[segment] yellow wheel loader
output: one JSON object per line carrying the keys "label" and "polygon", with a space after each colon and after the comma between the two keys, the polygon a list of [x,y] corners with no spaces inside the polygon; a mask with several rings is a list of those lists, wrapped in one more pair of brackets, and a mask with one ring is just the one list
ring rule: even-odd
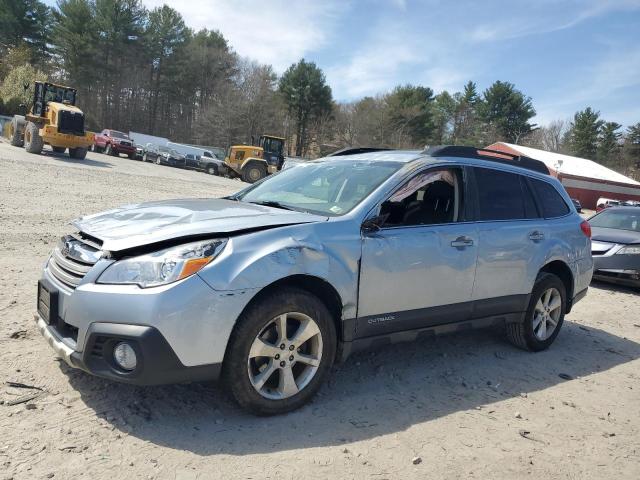
{"label": "yellow wheel loader", "polygon": [[284,161],[284,138],[267,135],[261,135],[257,146],[243,145],[230,146],[224,161],[224,168],[221,168],[219,173],[225,175],[233,177],[239,177],[244,181],[250,183],[254,183],[268,175],[276,172],[280,170]]}
{"label": "yellow wheel loader", "polygon": [[[76,105],[76,89],[47,82],[35,82],[33,100],[26,115],[14,115],[7,132],[12,145],[25,148],[26,152],[38,154],[42,151],[44,144],[49,144],[56,153],[64,153],[68,148],[69,156],[76,159],[84,159],[88,149],[94,140],[94,133],[86,132],[84,126],[84,114]],[[25,85],[25,91],[30,86]]]}

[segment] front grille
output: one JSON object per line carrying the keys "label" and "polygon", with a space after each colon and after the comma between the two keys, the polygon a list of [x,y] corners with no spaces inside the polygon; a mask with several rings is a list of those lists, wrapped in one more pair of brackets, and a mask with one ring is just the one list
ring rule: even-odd
{"label": "front grille", "polygon": [[71,235],[62,238],[53,251],[48,264],[49,271],[57,280],[71,289],[75,289],[100,257],[101,253],[100,249],[100,245],[93,241],[84,238],[79,235]]}
{"label": "front grille", "polygon": [[61,110],[58,114],[58,130],[60,133],[83,136],[85,134],[84,123],[84,116],[82,112],[77,112],[66,110]]}

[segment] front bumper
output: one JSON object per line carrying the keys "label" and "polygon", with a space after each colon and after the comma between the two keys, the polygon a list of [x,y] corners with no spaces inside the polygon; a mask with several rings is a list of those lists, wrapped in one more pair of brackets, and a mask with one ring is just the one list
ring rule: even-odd
{"label": "front bumper", "polygon": [[132,146],[128,146],[117,144],[112,144],[112,148],[115,152],[123,154],[127,154],[127,155],[136,153],[136,148]]}
{"label": "front bumper", "polygon": [[[172,383],[216,378],[223,360],[228,340],[236,320],[255,292],[250,289],[231,292],[214,290],[197,274],[170,285],[145,289],[130,285],[103,285],[95,282],[112,260],[99,260],[74,290],[59,282],[46,264],[40,283],[51,293],[50,312],[36,318],[38,329],[55,351],[71,366],[105,378],[143,385]],[[112,362],[112,349],[118,339],[129,339],[140,352],[142,370],[128,373],[118,370]],[[101,357],[96,357],[94,346],[98,343],[104,343],[107,349]],[[40,289],[37,302],[40,307]]]}
{"label": "front bumper", "polygon": [[[38,315],[35,316],[37,328],[57,354],[70,366],[102,378],[138,385],[154,385],[213,380],[218,380],[221,368],[221,363],[188,367],[182,364],[167,341],[157,329],[148,326],[102,323],[95,323],[90,326],[86,336],[85,349],[81,352],[75,351],[59,335],[55,326],[49,325]],[[136,353],[137,363],[135,369],[128,371],[119,368],[113,359],[113,348],[121,341],[129,343]]]}
{"label": "front bumper", "polygon": [[[601,255],[594,255],[594,279],[635,287],[640,287],[640,255],[627,255],[607,252],[607,254]],[[620,248],[615,248],[616,252]]]}

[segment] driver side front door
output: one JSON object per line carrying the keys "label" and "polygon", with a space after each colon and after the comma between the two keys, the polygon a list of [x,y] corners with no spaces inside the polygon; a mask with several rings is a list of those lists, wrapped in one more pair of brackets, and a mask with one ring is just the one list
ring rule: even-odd
{"label": "driver side front door", "polygon": [[[472,294],[476,269],[478,236],[475,224],[465,220],[464,204],[465,190],[463,169],[447,168],[454,174],[455,184],[451,190],[448,207],[454,211],[435,216],[432,211],[442,209],[447,201],[446,194],[441,198],[429,194],[429,188],[433,188],[435,184],[420,188],[390,207],[391,215],[396,217],[391,223],[383,224],[379,230],[363,234],[357,322],[355,336],[360,338],[429,327],[442,324],[453,323],[470,319],[472,310]],[[438,169],[419,173],[400,189],[406,189],[411,182],[420,185],[419,175],[432,174]]]}

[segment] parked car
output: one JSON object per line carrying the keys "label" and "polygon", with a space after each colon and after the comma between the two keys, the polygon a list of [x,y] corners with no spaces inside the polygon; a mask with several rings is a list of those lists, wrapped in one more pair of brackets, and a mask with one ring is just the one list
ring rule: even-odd
{"label": "parked car", "polygon": [[148,146],[143,155],[143,161],[147,162],[148,161],[153,162],[159,165],[166,165],[174,167],[184,168],[186,164],[185,161],[185,157],[174,150],[163,146],[148,145]]}
{"label": "parked car", "polygon": [[134,158],[137,160],[143,160],[144,153],[145,151],[145,147],[141,145],[135,145],[136,152],[135,153]]}
{"label": "parked car", "polygon": [[621,202],[618,200],[609,199],[602,197],[598,199],[596,207],[596,212],[599,212],[607,208],[609,208],[613,206],[620,206]]}
{"label": "parked car", "polygon": [[220,166],[224,165],[224,161],[218,159],[214,157],[208,157],[191,154],[185,155],[186,168],[196,170],[203,171],[208,173],[212,175],[218,175],[220,170]]}
{"label": "parked car", "polygon": [[119,156],[121,154],[126,154],[131,159],[135,158],[136,149],[132,141],[127,134],[114,130],[106,129],[101,132],[95,134],[93,149],[97,152],[109,155]]}
{"label": "parked car", "polygon": [[582,213],[582,207],[581,202],[577,199],[572,198],[571,200],[575,208],[578,213]]}
{"label": "parked car", "polygon": [[220,378],[239,404],[259,415],[288,412],[308,402],[327,377],[335,360],[343,360],[353,351],[474,327],[503,324],[508,339],[523,350],[546,350],[559,334],[565,314],[585,295],[593,273],[589,224],[577,214],[566,191],[541,162],[517,156],[510,160],[470,147],[440,147],[423,152],[391,151],[338,156],[304,163],[283,171],[226,198],[171,200],[132,205],[74,220],[75,232],[65,236],[47,261],[39,285],[37,327],[67,364],[103,378],[134,384],[146,385]]}
{"label": "parked car", "polygon": [[640,287],[640,209],[632,206],[628,207],[616,207],[608,208],[590,218],[589,222],[592,228],[592,251],[594,262],[594,278],[634,287]]}

